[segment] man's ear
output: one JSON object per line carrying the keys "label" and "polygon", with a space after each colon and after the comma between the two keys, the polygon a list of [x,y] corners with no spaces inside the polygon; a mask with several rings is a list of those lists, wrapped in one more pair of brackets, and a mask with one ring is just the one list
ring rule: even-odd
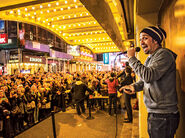
{"label": "man's ear", "polygon": [[154,43],[157,44],[159,43],[157,41],[153,39]]}

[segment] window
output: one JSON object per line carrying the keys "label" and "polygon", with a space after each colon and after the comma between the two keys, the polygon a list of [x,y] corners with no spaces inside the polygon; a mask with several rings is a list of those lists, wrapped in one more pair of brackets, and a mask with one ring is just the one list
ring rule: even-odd
{"label": "window", "polygon": [[13,38],[17,37],[17,22],[13,21],[8,21],[8,36],[9,38]]}

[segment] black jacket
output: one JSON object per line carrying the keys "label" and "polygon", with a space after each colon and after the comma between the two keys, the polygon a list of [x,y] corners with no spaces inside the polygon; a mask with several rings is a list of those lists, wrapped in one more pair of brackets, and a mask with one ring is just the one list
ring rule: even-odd
{"label": "black jacket", "polygon": [[86,86],[88,85],[86,85],[81,81],[76,81],[76,82],[73,86],[71,90],[73,96],[71,97],[74,99],[76,100],[74,101],[80,100],[84,98],[85,98],[85,92],[87,91],[91,92],[93,91]]}

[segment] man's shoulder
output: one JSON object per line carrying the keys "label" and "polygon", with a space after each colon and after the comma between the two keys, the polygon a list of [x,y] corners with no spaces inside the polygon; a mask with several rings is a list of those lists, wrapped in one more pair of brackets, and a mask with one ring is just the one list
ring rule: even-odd
{"label": "man's shoulder", "polygon": [[157,56],[161,55],[161,56],[169,58],[168,59],[168,61],[171,57],[172,58],[176,59],[177,55],[172,51],[170,49],[164,48],[160,48],[156,53],[155,55]]}

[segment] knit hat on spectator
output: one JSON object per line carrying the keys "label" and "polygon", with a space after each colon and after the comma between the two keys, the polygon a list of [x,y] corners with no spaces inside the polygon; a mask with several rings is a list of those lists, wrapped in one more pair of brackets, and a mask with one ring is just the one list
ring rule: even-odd
{"label": "knit hat on spectator", "polygon": [[166,38],[166,34],[165,30],[158,26],[150,26],[145,28],[140,32],[140,33],[144,32],[145,33],[152,37],[153,39],[157,41],[159,45],[160,45],[162,41]]}

